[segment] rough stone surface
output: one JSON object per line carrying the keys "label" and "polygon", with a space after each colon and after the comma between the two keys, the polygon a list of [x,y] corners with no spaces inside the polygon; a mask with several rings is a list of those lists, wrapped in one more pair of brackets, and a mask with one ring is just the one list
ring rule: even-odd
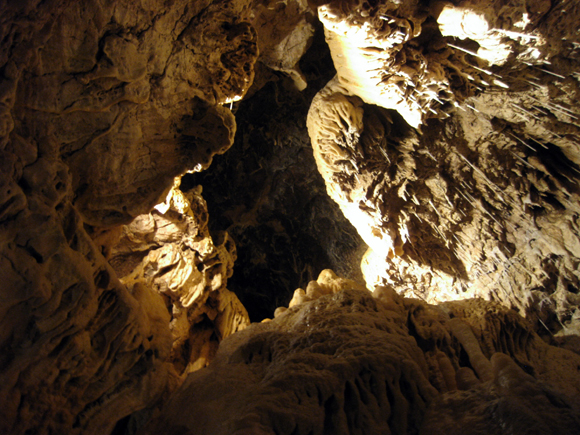
{"label": "rough stone surface", "polygon": [[[189,2],[183,1],[119,2],[101,1],[77,2],[57,1],[3,2],[0,6],[0,120],[0,335],[0,433],[109,433],[118,419],[154,403],[177,382],[170,360],[172,353],[171,316],[161,295],[141,282],[127,288],[103,256],[118,232],[106,230],[148,212],[167,195],[177,174],[208,167],[214,154],[224,152],[233,142],[236,121],[229,110],[219,104],[242,96],[251,84],[258,51],[255,31],[249,23],[247,2]],[[226,294],[216,299],[215,318],[225,336],[236,322],[228,313],[244,311]],[[191,348],[215,347],[209,333],[207,339]]]}
{"label": "rough stone surface", "polygon": [[[578,145],[577,107],[579,58],[576,44],[564,25],[551,25],[560,17],[575,10],[576,4],[558,5],[550,9],[541,3],[529,15],[520,3],[510,10],[514,19],[492,19],[489,7],[503,10],[504,6],[468,2],[431,11],[431,28],[439,16],[439,48],[462,58],[470,67],[461,71],[461,76],[472,75],[470,93],[455,101],[459,107],[436,120],[423,115],[421,133],[407,125],[400,116],[409,121],[406,111],[394,106],[398,113],[367,104],[368,96],[344,79],[344,68],[354,65],[347,59],[333,56],[339,74],[314,98],[307,121],[319,170],[326,181],[328,191],[371,248],[362,263],[368,285],[391,284],[402,294],[419,296],[431,302],[477,296],[497,300],[531,317],[539,327],[571,336],[576,328],[578,313],[578,195],[577,190],[580,156]],[[364,34],[380,41],[382,9],[362,3],[341,9],[340,21],[343,31],[366,29]],[[502,62],[489,60],[479,53],[487,47],[483,37],[503,35],[500,43],[509,45],[509,53]],[[489,29],[480,34],[470,24],[474,15]],[[448,19],[456,8],[460,12],[453,28]],[[518,30],[514,26],[523,19],[527,24]],[[402,9],[396,12],[404,17],[411,12]],[[479,67],[479,76],[469,71]],[[365,15],[364,26],[357,17]],[[374,71],[356,70],[372,75]]]}
{"label": "rough stone surface", "polygon": [[257,30],[260,49],[260,62],[272,70],[282,72],[288,75],[299,90],[304,90],[307,86],[307,79],[302,72],[298,63],[307,50],[314,35],[315,29],[313,24],[315,20],[313,12],[305,0],[289,1],[267,0],[256,4],[254,11],[254,25]]}
{"label": "rough stone surface", "polygon": [[[169,315],[160,296],[147,287],[138,287],[130,294],[83,229],[80,215],[68,204],[61,204],[57,211],[54,203],[47,205],[48,199],[42,192],[32,191],[25,196],[26,205],[12,221],[2,223],[1,273],[2,283],[1,324],[0,401],[1,405],[0,432],[5,433],[48,433],[64,431],[75,433],[107,433],[116,420],[155,401],[165,388],[170,376],[166,362],[171,348],[171,337],[168,326]],[[45,185],[52,186],[50,178]]]}
{"label": "rough stone surface", "polygon": [[182,182],[184,188],[201,184],[210,214],[209,226],[212,231],[227,231],[235,241],[238,259],[234,265],[234,274],[228,281],[228,288],[236,293],[247,309],[253,321],[260,321],[266,317],[271,317],[278,306],[287,305],[294,289],[305,286],[319,274],[320,270],[331,268],[342,275],[361,281],[360,261],[366,249],[356,230],[342,214],[340,209],[327,195],[325,185],[317,170],[305,124],[308,108],[313,97],[335,72],[320,25],[312,46],[299,64],[309,87],[301,92],[295,86],[292,78],[283,76],[277,72],[268,74],[270,82],[263,86],[261,77],[268,73],[260,67],[255,87],[264,86],[255,91],[253,86],[248,92],[252,95],[233,107],[238,127],[234,144],[224,156],[217,156],[208,171],[184,175]]}
{"label": "rough stone surface", "polygon": [[[145,432],[204,433],[578,433],[580,347],[579,126],[579,4],[574,1],[335,2],[286,0],[118,0],[7,0],[0,7],[0,434],[130,434],[157,415]],[[316,282],[305,283],[328,265],[354,279],[357,275],[360,241],[323,195],[323,184],[370,248],[361,265],[371,294],[362,285],[325,270]],[[262,297],[267,310],[284,300],[272,321],[248,326],[246,310],[229,287],[237,245],[236,290],[243,302]],[[200,178],[217,154],[225,153],[235,141],[229,163]],[[212,224],[199,185],[222,207]],[[314,169],[305,128],[306,109],[312,100],[308,128],[322,181]],[[177,188],[180,176],[192,173],[183,194]],[[318,37],[323,23],[329,47],[322,49]],[[263,283],[255,270],[277,283],[276,289]],[[337,77],[313,99],[336,70]]]}
{"label": "rough stone surface", "polygon": [[349,92],[359,96],[366,103],[397,110],[410,126],[417,128],[428,118],[445,118],[453,108],[485,86],[508,87],[501,79],[484,68],[491,65],[503,65],[517,54],[518,62],[531,61],[535,63],[546,53],[545,46],[547,42],[536,27],[551,5],[546,1],[538,2],[532,10],[526,9],[525,2],[512,2],[508,5],[501,2],[460,2],[456,5],[446,2],[391,1],[379,2],[358,1],[349,3],[331,2],[319,8],[319,17],[325,27],[327,39],[337,70],[337,80]]}
{"label": "rough stone surface", "polygon": [[[191,374],[169,402],[164,412],[140,433],[253,434],[380,434],[477,433],[578,433],[580,384],[574,367],[580,362],[580,355],[545,344],[525,323],[522,318],[499,305],[479,300],[468,300],[435,306],[416,300],[402,298],[387,288],[377,289],[374,295],[365,290],[352,289],[353,283],[336,277],[331,271],[325,271],[309,287],[319,289],[318,297],[295,305],[280,313],[271,321],[253,325],[223,342],[213,363],[207,368]],[[487,313],[483,319],[479,314],[483,307]],[[551,377],[557,369],[561,377]]]}
{"label": "rough stone surface", "polygon": [[226,288],[227,280],[231,277],[236,256],[235,244],[227,233],[218,234],[212,239],[207,228],[208,218],[207,207],[201,195],[201,186],[183,195],[176,184],[163,204],[159,204],[153,212],[139,216],[130,224],[123,227],[123,233],[116,244],[110,248],[110,264],[117,269],[118,275],[129,290],[139,286],[150,288],[164,297],[165,305],[171,314],[170,329],[174,340],[170,359],[179,374],[205,366],[215,352],[219,341],[249,324],[248,314],[238,298]]}
{"label": "rough stone surface", "polygon": [[[4,92],[13,125],[5,134],[39,146],[41,153],[52,153],[69,167],[76,206],[86,222],[98,226],[124,223],[145,212],[165,195],[174,177],[197,166],[207,168],[214,154],[223,152],[231,145],[235,131],[235,122],[232,113],[218,105],[243,95],[251,83],[254,63],[257,57],[256,32],[243,20],[248,6],[240,2],[214,5],[198,3],[192,8],[188,2],[154,2],[135,5],[130,2],[93,2],[65,6],[56,11],[55,19],[39,15],[38,19],[47,20],[31,37],[30,45],[14,43],[24,54],[13,53],[3,69],[13,85]],[[11,34],[18,35],[19,22],[37,17],[16,15]],[[79,19],[87,26],[77,26]]]}

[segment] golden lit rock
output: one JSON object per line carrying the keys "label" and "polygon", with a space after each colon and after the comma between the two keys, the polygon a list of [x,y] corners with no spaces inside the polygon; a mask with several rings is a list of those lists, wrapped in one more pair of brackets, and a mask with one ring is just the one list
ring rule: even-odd
{"label": "golden lit rock", "polygon": [[[561,10],[550,11],[542,3],[530,14],[520,5],[510,10],[509,19],[493,15],[488,6],[472,2],[454,6],[439,3],[428,12],[435,14],[441,35],[433,36],[449,55],[459,75],[471,84],[447,118],[430,121],[420,134],[405,124],[418,125],[409,121],[406,110],[369,99],[366,93],[381,96],[380,86],[358,88],[342,78],[354,67],[367,78],[375,76],[362,60],[346,61],[352,57],[333,56],[338,74],[314,97],[308,117],[308,127],[318,168],[326,182],[328,193],[338,204],[370,248],[362,266],[368,286],[389,285],[408,297],[421,297],[430,302],[477,297],[499,301],[538,322],[538,326],[547,329],[543,310],[548,304],[565,320],[574,317],[578,278],[574,267],[579,237],[572,220],[577,213],[576,175],[580,172],[578,146],[569,134],[575,128],[577,84],[573,70],[579,65],[577,56],[560,62],[560,28],[536,26],[529,38],[514,31],[528,31],[542,18],[549,21]],[[400,10],[388,2],[378,7],[355,3],[342,7],[329,5],[321,9],[331,50],[338,50],[331,41],[338,34],[359,55],[374,61],[379,55],[391,59],[382,37],[388,27],[380,26],[381,8],[394,8],[397,16],[415,16],[412,3]],[[485,61],[468,44],[484,49],[493,38],[508,46],[511,54],[500,61]],[[411,37],[389,46],[401,48],[415,40]],[[558,103],[549,102],[548,91],[558,92]],[[364,46],[380,46],[370,54],[365,54]],[[561,66],[556,73],[548,59]],[[369,102],[398,111],[382,110]],[[453,83],[448,73],[442,83]],[[352,79],[353,83],[367,83],[362,79]]]}
{"label": "golden lit rock", "polygon": [[[95,1],[32,0],[0,2],[0,365],[0,434],[132,434],[136,433],[267,434],[577,433],[579,425],[580,323],[580,132],[578,103],[580,73],[579,2],[569,1],[405,1],[201,0]],[[328,202],[316,165],[329,195],[357,229],[364,242]],[[270,318],[249,324],[252,301]],[[361,267],[369,290],[362,284],[358,260],[368,245]],[[244,246],[245,257],[237,259],[236,246]]]}
{"label": "golden lit rock", "polygon": [[[171,399],[166,409],[143,430],[142,434],[166,433],[175,435],[189,429],[201,434],[284,433],[444,433],[473,433],[481,428],[488,428],[474,433],[508,433],[512,429],[539,427],[573,433],[580,419],[577,403],[580,392],[578,378],[570,371],[559,380],[545,378],[544,368],[556,362],[580,361],[578,354],[548,346],[528,328],[522,318],[496,305],[473,299],[436,307],[417,300],[403,299],[385,289],[373,297],[367,290],[354,290],[346,279],[330,293],[291,307],[269,322],[254,324],[223,342],[214,362],[208,367],[191,374]],[[484,305],[490,309],[482,326],[480,318],[471,317],[470,310],[480,310]],[[473,387],[466,391],[457,388],[464,383],[465,373],[469,373]],[[336,285],[341,280],[329,272],[323,272]],[[491,419],[492,409],[500,409],[500,414]],[[477,366],[476,375],[466,364]]]}
{"label": "golden lit rock", "polygon": [[[201,186],[184,194],[179,188],[179,179],[177,179],[165,201],[150,214],[138,216],[132,223],[123,227],[123,234],[116,245],[111,248],[110,262],[119,266],[118,272],[123,283],[130,289],[140,286],[148,287],[164,297],[164,304],[171,314],[168,322],[173,338],[172,354],[170,358],[179,373],[192,371],[192,367],[202,367],[210,361],[213,354],[203,354],[208,341],[213,341],[215,348],[220,340],[250,324],[247,312],[234,294],[226,289],[227,279],[231,276],[236,255],[235,245],[227,233],[218,235],[215,243],[207,228],[208,218],[207,206],[201,195]],[[136,264],[131,272],[124,268],[132,262]],[[205,340],[196,339],[197,335],[207,336]],[[213,332],[215,338],[209,340]]]}

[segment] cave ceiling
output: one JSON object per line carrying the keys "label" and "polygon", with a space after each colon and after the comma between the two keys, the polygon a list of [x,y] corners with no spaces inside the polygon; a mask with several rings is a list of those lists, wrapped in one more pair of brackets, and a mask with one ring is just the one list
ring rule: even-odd
{"label": "cave ceiling", "polygon": [[110,1],[33,0],[0,2],[0,433],[169,434],[579,433],[580,421],[580,83],[580,4],[575,0],[420,1],[176,0]]}

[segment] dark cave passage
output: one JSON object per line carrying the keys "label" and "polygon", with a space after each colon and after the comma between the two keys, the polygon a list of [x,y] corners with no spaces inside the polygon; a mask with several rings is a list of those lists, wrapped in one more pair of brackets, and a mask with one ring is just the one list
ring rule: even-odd
{"label": "dark cave passage", "polygon": [[208,206],[211,231],[227,230],[236,242],[238,258],[234,268],[234,274],[228,281],[228,288],[235,292],[248,311],[252,322],[273,316],[273,311],[279,306],[287,305],[297,287],[305,288],[309,281],[315,280],[322,269],[330,268],[345,277],[362,281],[359,264],[366,247],[356,230],[344,216],[335,202],[328,197],[324,181],[317,170],[305,124],[307,112],[314,94],[336,73],[321,29],[319,28],[312,46],[299,64],[309,84],[303,92],[298,91],[289,78],[281,74],[270,77],[271,81],[250,97],[235,105],[237,129],[234,145],[223,156],[216,156],[210,168],[204,172],[185,175],[182,180],[183,191],[201,183]]}

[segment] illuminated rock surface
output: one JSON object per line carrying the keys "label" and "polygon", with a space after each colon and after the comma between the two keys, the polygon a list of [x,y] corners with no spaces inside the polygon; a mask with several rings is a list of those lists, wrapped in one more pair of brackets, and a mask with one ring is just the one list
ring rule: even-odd
{"label": "illuminated rock surface", "polygon": [[[52,2],[2,3],[1,105],[0,269],[2,281],[0,303],[0,433],[109,433],[118,419],[154,403],[178,381],[172,360],[171,314],[154,286],[143,280],[127,287],[103,256],[114,241],[115,230],[103,231],[148,212],[166,197],[176,175],[208,166],[214,154],[224,152],[232,143],[236,125],[232,113],[218,104],[241,97],[250,85],[257,56],[256,31],[242,19],[249,13],[245,3],[218,4],[181,2]],[[205,327],[228,333],[233,323],[228,314],[238,309],[236,300],[223,291]],[[216,281],[210,290],[215,293],[225,287],[226,270],[211,274]],[[198,352],[211,343],[211,332],[203,342],[191,347]]]}
{"label": "illuminated rock surface", "polygon": [[[515,314],[497,305],[468,299],[435,307],[414,299],[404,299],[383,287],[371,295],[367,290],[354,290],[351,283],[337,278],[329,271],[324,271],[319,279],[310,283],[309,289],[318,288],[319,296],[281,312],[271,321],[253,325],[223,342],[212,365],[191,375],[171,399],[161,417],[149,424],[141,434],[273,434],[299,434],[480,433],[484,434],[535,433],[577,433],[580,416],[579,410],[580,384],[576,371],[580,355],[547,345]],[[479,316],[484,305],[487,314]],[[551,377],[556,370],[562,377]]]}
{"label": "illuminated rock surface", "polygon": [[[578,2],[335,2],[223,0],[83,1],[1,2],[0,8],[0,434],[23,434],[236,433],[527,433],[578,433],[580,325],[579,136],[578,86],[579,76]],[[249,320],[275,316],[271,322],[249,324]]]}
{"label": "illuminated rock surface", "polygon": [[[536,11],[493,5],[512,14],[491,19],[490,5],[467,2],[456,7],[436,5],[428,11],[435,14],[431,20],[407,5],[398,7],[393,3],[372,8],[365,2],[335,11],[332,5],[320,9],[331,51],[342,52],[332,42],[338,25],[348,36],[352,25],[357,35],[364,29],[365,43],[357,45],[358,55],[369,59],[369,64],[333,53],[338,75],[314,98],[307,121],[316,160],[329,192],[370,248],[361,266],[368,286],[388,283],[407,296],[421,297],[430,302],[476,297],[500,301],[543,325],[558,320],[574,331],[578,316],[578,260],[580,241],[577,223],[580,152],[578,145],[578,44],[567,42],[571,37],[565,27],[549,25],[570,12],[564,5],[550,9],[540,2]],[[457,109],[438,120],[430,119],[447,106],[436,101],[417,121],[421,132],[409,127],[408,108],[370,99],[366,92],[379,96],[389,81],[383,83],[376,92],[367,86],[358,90],[359,79],[345,78],[356,65],[356,72],[372,78],[376,73],[371,67],[379,55],[395,62],[387,46],[374,49],[371,56],[366,48],[375,39],[380,46],[385,29],[395,32],[384,20],[404,20],[406,28],[418,34],[418,24],[410,24],[418,13],[426,23],[440,19],[442,32],[429,40],[438,40],[438,52],[461,60],[466,68],[453,67],[469,86],[467,94],[454,92]],[[510,53],[501,61],[488,61],[472,46],[491,47],[493,37],[510,46]],[[430,70],[440,69],[441,62],[432,58],[427,64]],[[396,47],[413,47],[413,40],[406,37]],[[448,74],[441,77],[442,86],[453,82]],[[325,22],[329,9],[334,11],[329,25]],[[367,103],[375,103],[399,112],[384,110]],[[394,70],[408,66],[404,59]],[[486,29],[482,30],[471,23],[475,20]],[[401,104],[414,104],[413,98]]]}
{"label": "illuminated rock surface", "polygon": [[[164,297],[165,305],[171,314],[170,328],[173,340],[172,351],[170,359],[179,373],[192,371],[204,366],[212,358],[219,341],[250,324],[247,312],[236,296],[226,289],[227,280],[232,274],[233,264],[236,258],[235,244],[227,233],[218,234],[219,242],[214,242],[207,228],[207,207],[202,197],[200,188],[193,190],[184,195],[175,185],[164,203],[158,205],[152,213],[139,216],[130,224],[123,227],[123,234],[116,245],[110,248],[110,264],[118,267],[117,274],[130,291],[140,286],[151,288]],[[123,273],[126,269],[132,270],[129,274]]]}

